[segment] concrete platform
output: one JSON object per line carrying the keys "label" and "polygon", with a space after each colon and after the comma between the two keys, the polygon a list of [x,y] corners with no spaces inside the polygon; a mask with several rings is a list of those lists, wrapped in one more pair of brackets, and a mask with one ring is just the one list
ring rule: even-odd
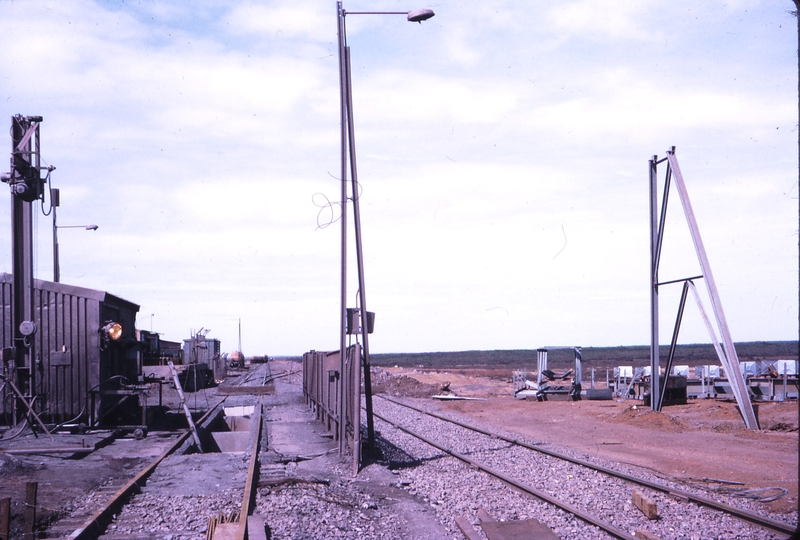
{"label": "concrete platform", "polygon": [[302,392],[300,377],[295,377],[296,381],[280,379],[275,380],[275,392],[261,397],[263,406],[264,426],[267,442],[266,449],[262,449],[260,475],[261,483],[277,483],[288,480],[292,477],[322,479],[335,483],[347,485],[360,494],[368,494],[373,501],[378,501],[383,511],[389,512],[395,517],[401,538],[413,538],[419,540],[436,540],[453,538],[437,520],[435,513],[429,505],[397,486],[397,477],[383,465],[376,463],[366,465],[356,475],[352,475],[351,456],[339,456],[338,444],[306,404]]}

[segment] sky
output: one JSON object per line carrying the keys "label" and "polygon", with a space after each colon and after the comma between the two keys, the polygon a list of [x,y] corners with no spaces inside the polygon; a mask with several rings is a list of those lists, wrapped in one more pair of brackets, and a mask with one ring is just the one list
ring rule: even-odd
{"label": "sky", "polygon": [[[734,341],[798,339],[798,113],[797,22],[792,1],[675,2],[596,0],[458,2],[411,5],[397,0],[344,2],[348,11],[402,11],[429,6],[437,16],[419,25],[397,15],[350,15],[345,18],[352,61],[353,103],[367,305],[376,314],[371,353],[636,345],[650,343],[648,160],[674,145]],[[99,225],[97,231],[59,230],[61,282],[114,293],[141,306],[137,326],[177,342],[204,328],[229,352],[237,349],[239,321],[245,355],[298,355],[308,350],[338,350],[340,295],[340,125],[336,3],[332,1],[0,0],[0,125],[16,114],[41,116],[42,160],[55,167],[51,186],[60,189],[59,225]],[[661,281],[696,276],[699,268],[676,192],[671,194],[660,273]],[[36,210],[35,278],[52,280],[52,220]],[[680,291],[680,286],[661,286],[661,343],[669,343]],[[689,302],[680,335],[680,343],[710,343],[696,306]],[[10,203],[0,204],[0,271],[11,272]],[[357,287],[351,199],[348,204],[348,306],[356,307]]]}

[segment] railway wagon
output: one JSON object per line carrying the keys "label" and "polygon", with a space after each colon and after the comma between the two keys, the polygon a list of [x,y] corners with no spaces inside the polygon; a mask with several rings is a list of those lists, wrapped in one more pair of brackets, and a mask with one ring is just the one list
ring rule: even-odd
{"label": "railway wagon", "polygon": [[139,306],[109,293],[55,282],[34,280],[34,322],[38,330],[32,337],[27,365],[16,365],[12,354],[7,354],[15,344],[12,325],[13,275],[0,272],[0,297],[3,307],[0,323],[0,339],[4,349],[0,398],[0,426],[13,426],[28,414],[27,405],[19,398],[21,393],[43,421],[50,424],[81,423],[91,426],[123,424],[131,420],[130,416],[142,410],[137,401],[144,396],[144,388],[141,384],[141,363],[134,325]]}

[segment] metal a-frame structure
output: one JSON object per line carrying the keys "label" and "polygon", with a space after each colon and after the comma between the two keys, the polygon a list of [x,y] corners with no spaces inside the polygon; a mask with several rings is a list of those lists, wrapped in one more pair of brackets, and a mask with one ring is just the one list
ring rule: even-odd
{"label": "metal a-frame structure", "polygon": [[[673,146],[661,160],[655,154],[649,161],[650,199],[651,265],[650,280],[651,316],[651,408],[656,411],[661,410],[667,381],[671,368],[686,300],[690,290],[693,294],[718,356],[728,378],[747,428],[759,430],[758,424],[747,387],[739,366],[739,360],[733,343],[709,262]],[[659,266],[670,188],[673,181],[678,193],[703,275],[663,282],[659,282]],[[664,384],[660,384],[659,317],[659,287],[683,282],[683,289],[666,366]],[[716,332],[693,282],[702,278],[706,284],[717,329]],[[666,167],[660,211],[658,196],[658,166],[666,161]]]}

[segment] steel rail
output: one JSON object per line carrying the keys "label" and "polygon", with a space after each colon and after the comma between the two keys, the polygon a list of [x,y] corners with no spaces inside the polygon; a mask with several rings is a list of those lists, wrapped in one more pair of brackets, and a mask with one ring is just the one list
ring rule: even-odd
{"label": "steel rail", "polygon": [[617,538],[628,540],[634,540],[633,536],[615,526],[581,510],[572,505],[500,472],[486,465],[445,447],[433,441],[378,414],[373,411],[374,416],[402,431],[466,463],[471,466],[484,472],[521,491],[532,495],[574,515],[586,522],[596,526]]}
{"label": "steel rail", "polygon": [[244,491],[239,519],[239,527],[236,536],[237,540],[246,540],[249,534],[248,527],[248,517],[251,511],[251,504],[254,498],[254,494],[253,490],[257,482],[256,476],[259,466],[259,447],[262,431],[262,399],[259,398],[257,407],[258,411],[254,419],[256,424],[254,427],[255,435],[251,450],[251,456]]}
{"label": "steel rail", "polygon": [[751,511],[734,507],[709,498],[640,478],[599,465],[550,450],[510,437],[505,436],[497,433],[431,412],[386,396],[380,395],[382,399],[433,417],[488,436],[582,466],[658,491],[687,500],[700,505],[706,506],[760,526],[790,535],[796,532],[797,527],[756,513]]}
{"label": "steel rail", "polygon": [[[177,450],[190,436],[191,432],[187,428],[169,448],[156,458],[120,489],[96,512],[91,516],[77,529],[66,538],[73,540],[90,540],[98,537],[105,528],[103,523],[108,521],[124,500],[140,488],[163,460]],[[200,424],[208,418],[225,400],[227,396],[221,399],[200,418],[197,423]]]}

